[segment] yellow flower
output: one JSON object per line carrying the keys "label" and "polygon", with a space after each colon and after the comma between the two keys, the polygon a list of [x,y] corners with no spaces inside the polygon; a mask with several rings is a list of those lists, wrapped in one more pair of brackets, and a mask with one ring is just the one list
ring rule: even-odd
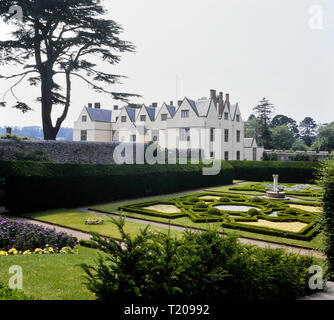
{"label": "yellow flower", "polygon": [[34,251],[35,254],[43,254],[43,250],[39,248],[36,248]]}
{"label": "yellow flower", "polygon": [[18,253],[18,251],[14,248],[11,249],[7,252],[12,255],[17,255]]}
{"label": "yellow flower", "polygon": [[28,255],[32,254],[30,250],[27,250],[23,252],[23,255]]}
{"label": "yellow flower", "polygon": [[54,249],[52,247],[49,247],[45,249],[50,253],[54,253]]}
{"label": "yellow flower", "polygon": [[8,256],[8,253],[5,251],[0,251],[0,256]]}

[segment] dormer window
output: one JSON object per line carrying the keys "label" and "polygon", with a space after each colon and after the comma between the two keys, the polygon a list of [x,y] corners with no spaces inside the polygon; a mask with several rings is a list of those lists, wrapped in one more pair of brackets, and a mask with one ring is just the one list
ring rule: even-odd
{"label": "dormer window", "polygon": [[146,115],[141,115],[140,117],[140,121],[143,122],[147,121],[146,120]]}
{"label": "dormer window", "polygon": [[228,120],[228,113],[226,111],[224,114],[224,119],[227,120]]}
{"label": "dormer window", "polygon": [[126,116],[122,116],[121,118],[121,122],[124,123],[127,121],[127,117]]}
{"label": "dormer window", "polygon": [[181,118],[189,118],[189,110],[182,110],[181,113]]}
{"label": "dormer window", "polygon": [[88,116],[84,115],[82,117],[82,122],[87,122],[87,117]]}
{"label": "dormer window", "polygon": [[167,121],[167,114],[161,114],[161,121]]}
{"label": "dormer window", "polygon": [[240,115],[236,115],[236,121],[239,122],[240,122]]}

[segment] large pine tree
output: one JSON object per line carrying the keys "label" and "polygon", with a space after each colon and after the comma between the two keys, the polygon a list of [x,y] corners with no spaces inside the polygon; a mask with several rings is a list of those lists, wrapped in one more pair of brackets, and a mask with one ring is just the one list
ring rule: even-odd
{"label": "large pine tree", "polygon": [[[0,74],[0,79],[15,79],[14,87],[26,79],[33,86],[39,86],[41,91],[40,101],[44,134],[45,140],[55,140],[60,128],[68,113],[71,103],[71,82],[74,77],[88,83],[95,91],[109,94],[113,99],[127,101],[129,97],[136,96],[132,94],[114,92],[108,89],[108,86],[118,83],[122,76],[99,70],[91,58],[97,58],[112,65],[120,63],[120,52],[133,52],[135,48],[131,43],[121,40],[119,36],[123,31],[120,25],[113,21],[104,17],[107,12],[105,8],[100,4],[101,0],[0,0],[0,16],[14,26],[10,41],[0,41],[0,64],[4,66],[11,64],[19,66],[21,70],[15,74],[7,75]],[[13,19],[9,19],[9,8],[14,5],[18,5],[22,8],[23,16],[22,23]],[[62,105],[64,110],[53,125],[52,119],[52,110],[55,105]],[[18,101],[14,107],[20,109],[24,112],[29,111],[30,107],[23,101]],[[59,77],[63,78],[66,85],[64,89],[59,84]],[[5,106],[5,101],[0,103]]]}
{"label": "large pine tree", "polygon": [[273,104],[272,105],[268,99],[264,97],[256,107],[254,107],[255,114],[258,122],[258,128],[257,128],[259,140],[260,145],[264,146],[266,148],[270,148],[270,142],[271,134],[269,129],[270,127],[270,122],[275,108]]}

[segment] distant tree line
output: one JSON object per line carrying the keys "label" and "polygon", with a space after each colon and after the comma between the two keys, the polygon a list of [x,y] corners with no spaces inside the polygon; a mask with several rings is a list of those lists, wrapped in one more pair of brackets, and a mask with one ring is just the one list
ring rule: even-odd
{"label": "distant tree line", "polygon": [[[23,137],[22,136],[34,139],[44,139],[43,129],[41,127],[37,126],[27,126],[25,127],[13,127],[12,130],[12,134]],[[72,141],[73,139],[73,129],[71,128],[60,128],[60,129],[57,136],[57,140]],[[0,135],[2,135],[6,133],[6,127],[0,127]]]}
{"label": "distant tree line", "polygon": [[258,105],[254,108],[254,112],[245,123],[245,138],[256,138],[259,145],[264,146],[265,149],[287,150],[302,151],[314,150],[317,151],[330,151],[334,150],[334,122],[327,124],[317,124],[313,118],[307,117],[298,124],[295,120],[285,115],[281,114],[274,115],[275,107],[267,98],[263,98]]}

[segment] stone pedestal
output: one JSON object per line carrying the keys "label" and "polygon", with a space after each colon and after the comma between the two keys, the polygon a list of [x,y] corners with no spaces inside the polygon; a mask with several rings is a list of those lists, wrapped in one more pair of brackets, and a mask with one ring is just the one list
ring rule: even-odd
{"label": "stone pedestal", "polygon": [[267,196],[269,199],[278,200],[282,200],[286,199],[286,195],[284,191],[280,191],[278,187],[278,181],[279,175],[275,174],[273,176],[273,189],[271,190],[267,190],[266,192]]}

